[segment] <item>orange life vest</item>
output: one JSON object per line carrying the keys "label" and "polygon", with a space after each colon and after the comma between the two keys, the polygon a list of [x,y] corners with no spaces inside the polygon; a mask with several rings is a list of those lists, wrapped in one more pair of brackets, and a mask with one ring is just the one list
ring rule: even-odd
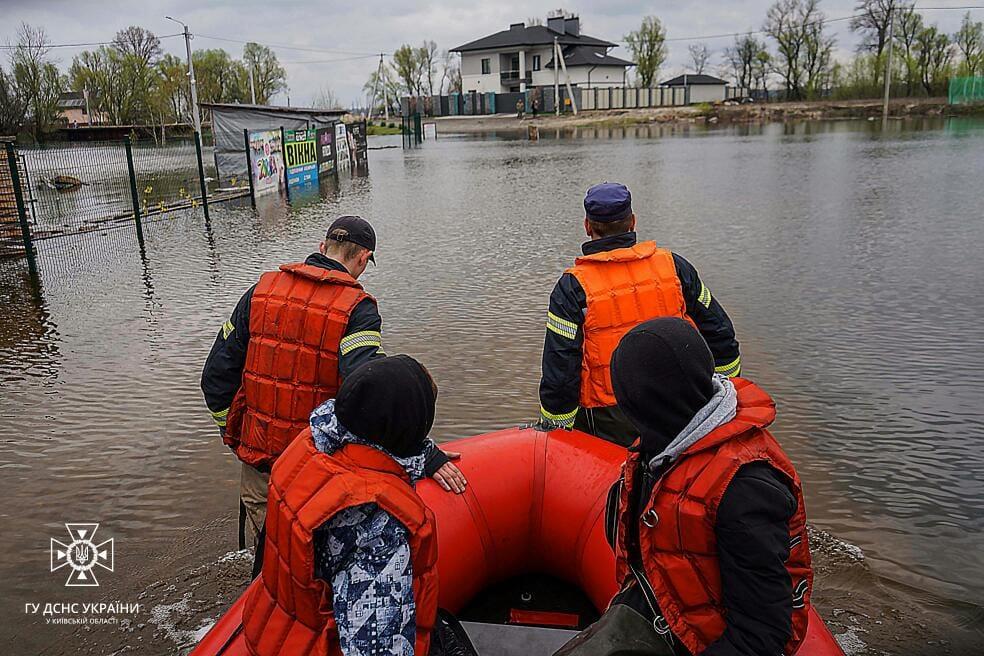
{"label": "orange life vest", "polygon": [[224,440],[244,463],[259,467],[269,467],[296,435],[308,425],[310,413],[321,403],[335,396],[341,383],[338,371],[340,341],[344,334],[352,311],[358,303],[369,296],[349,273],[298,263],[282,265],[279,271],[264,273],[255,288],[250,306],[249,339],[241,386],[230,406]]}
{"label": "orange life vest", "polygon": [[330,456],[316,450],[309,429],[302,432],[274,463],[270,481],[263,563],[259,585],[251,586],[243,610],[243,630],[249,653],[256,656],[342,656],[333,612],[330,584],[315,576],[315,557],[312,539],[312,532],[343,509],[367,503],[375,503],[406,527],[410,548],[416,618],[415,653],[426,656],[437,613],[437,543],[434,516],[413,489],[404,469],[389,456],[368,446],[348,444]]}
{"label": "orange life vest", "polygon": [[[717,509],[728,485],[741,466],[763,460],[784,475],[797,500],[797,510],[789,522],[790,554],[785,564],[793,586],[792,635],[783,652],[788,655],[794,654],[806,635],[813,579],[806,525],[805,507],[799,478],[787,456],[766,428],[775,419],[775,405],[767,393],[749,381],[733,377],[738,393],[737,417],[713,431],[686,450],[657,481],[650,497],[642,506],[638,515],[639,547],[645,579],[649,582],[669,629],[693,654],[700,654],[724,632],[726,624],[715,532]],[[629,573],[627,555],[628,501],[637,482],[638,453],[630,453],[623,470],[624,484],[621,492],[616,550],[618,580],[624,584]]]}
{"label": "orange life vest", "polygon": [[583,325],[583,347],[580,404],[584,408],[607,407],[616,405],[610,374],[611,357],[620,340],[629,330],[650,319],[669,316],[685,319],[695,325],[686,313],[686,303],[671,252],[658,247],[652,240],[629,247],[616,249],[577,258],[574,266],[566,271],[575,277],[585,292],[587,304]]}

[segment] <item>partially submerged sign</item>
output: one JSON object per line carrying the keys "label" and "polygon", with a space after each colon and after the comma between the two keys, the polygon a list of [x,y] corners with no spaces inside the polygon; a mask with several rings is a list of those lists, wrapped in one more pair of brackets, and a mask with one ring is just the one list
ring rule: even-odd
{"label": "partially submerged sign", "polygon": [[284,130],[284,160],[288,187],[312,184],[318,184],[318,158],[316,140],[316,128],[295,130]]}
{"label": "partially submerged sign", "polygon": [[250,163],[254,194],[259,195],[281,190],[284,185],[284,165],[281,130],[263,130],[249,132]]}
{"label": "partially submerged sign", "polygon": [[317,158],[319,177],[335,172],[336,166],[335,133],[335,126],[318,129],[316,133],[317,149]]}

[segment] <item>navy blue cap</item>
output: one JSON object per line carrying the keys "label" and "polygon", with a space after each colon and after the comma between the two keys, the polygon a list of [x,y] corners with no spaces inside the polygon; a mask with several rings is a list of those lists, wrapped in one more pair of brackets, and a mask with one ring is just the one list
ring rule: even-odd
{"label": "navy blue cap", "polygon": [[619,221],[627,218],[632,214],[631,199],[631,193],[625,185],[619,183],[605,182],[593,186],[587,190],[584,200],[584,206],[587,218],[593,221],[605,223]]}

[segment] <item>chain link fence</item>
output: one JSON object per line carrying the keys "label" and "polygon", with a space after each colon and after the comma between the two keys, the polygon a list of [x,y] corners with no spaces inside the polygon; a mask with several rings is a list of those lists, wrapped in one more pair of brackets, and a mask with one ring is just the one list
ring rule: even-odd
{"label": "chain link fence", "polygon": [[32,274],[36,272],[40,263],[59,275],[75,266],[108,257],[124,256],[144,249],[144,228],[179,218],[195,216],[201,211],[208,225],[208,203],[249,195],[248,180],[237,186],[207,190],[216,177],[213,158],[205,159],[198,137],[193,141],[179,141],[166,145],[134,144],[130,139],[24,146],[0,142],[3,157],[0,161],[0,258],[25,260]]}
{"label": "chain link fence", "polygon": [[949,104],[963,104],[984,102],[984,77],[980,76],[974,77],[956,77],[950,79],[948,93],[948,100]]}

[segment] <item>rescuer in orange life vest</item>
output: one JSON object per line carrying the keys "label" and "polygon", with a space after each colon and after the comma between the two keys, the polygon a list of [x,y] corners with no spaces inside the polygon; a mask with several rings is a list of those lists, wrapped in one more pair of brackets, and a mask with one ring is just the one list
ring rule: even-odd
{"label": "rescuer in orange life vest", "polygon": [[[273,462],[308,422],[310,413],[323,401],[334,397],[342,380],[358,367],[381,355],[381,321],[376,301],[357,281],[371,260],[375,264],[376,235],[369,222],[358,216],[340,216],[330,225],[318,251],[301,263],[282,265],[278,271],[264,273],[258,282],[244,294],[218,334],[204,366],[201,383],[206,403],[226,443],[241,461],[240,548],[244,547],[244,524],[249,526],[254,545],[262,528],[266,509],[268,475]],[[427,472],[446,489],[463,492],[464,478],[446,454],[435,448],[427,464]]]}
{"label": "rescuer in orange life vest", "polygon": [[642,437],[629,450],[622,477],[609,494],[606,534],[616,554],[616,577],[622,587],[601,619],[560,649],[559,656],[631,654],[717,656],[794,655],[806,634],[812,584],[812,572],[801,483],[793,466],[767,428],[776,417],[773,399],[750,381],[714,375],[714,360],[703,339],[685,320],[661,317],[635,327],[621,340],[610,362],[616,401]]}
{"label": "rescuer in orange life vest", "polygon": [[584,199],[584,228],[590,240],[582,245],[582,254],[557,282],[550,297],[539,392],[541,428],[574,427],[627,447],[638,435],[617,407],[609,375],[609,360],[620,338],[630,329],[648,319],[665,316],[684,318],[695,326],[707,342],[714,357],[716,372],[729,377],[738,375],[741,367],[739,347],[731,319],[688,261],[650,241],[636,242],[636,217],[632,209],[631,194],[623,184],[605,182],[589,188]]}
{"label": "rescuer in orange life vest", "polygon": [[259,580],[248,590],[241,621],[248,652],[254,656],[429,656],[464,656],[471,653],[447,617],[438,615],[437,544],[435,519],[413,487],[424,474],[426,459],[436,447],[428,437],[434,419],[437,387],[425,368],[413,358],[404,355],[374,359],[355,371],[342,383],[336,398],[325,401],[311,415],[310,427],[301,432],[275,462],[270,479],[269,505]]}

